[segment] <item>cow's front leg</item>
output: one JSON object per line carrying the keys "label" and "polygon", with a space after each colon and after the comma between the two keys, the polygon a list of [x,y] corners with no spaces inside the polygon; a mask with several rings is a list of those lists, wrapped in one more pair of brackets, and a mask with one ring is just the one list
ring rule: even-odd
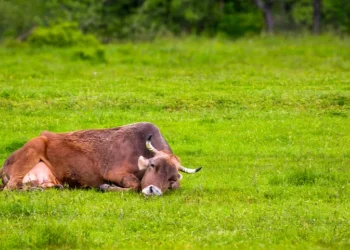
{"label": "cow's front leg", "polygon": [[113,192],[128,191],[132,189],[130,188],[123,188],[112,184],[112,185],[107,184],[103,184],[100,186],[100,190],[104,192]]}
{"label": "cow's front leg", "polygon": [[[108,185],[109,184],[104,184],[100,186],[100,189],[104,191],[124,191],[132,189],[137,192],[139,192],[141,188],[141,183],[140,181],[135,175],[127,173],[128,174],[121,174],[109,175],[107,179],[107,180],[117,184],[119,186]],[[110,187],[105,186],[107,185]]]}
{"label": "cow's front leg", "polygon": [[139,179],[134,175],[133,174],[129,174],[122,177],[120,185],[125,188],[131,188],[137,192],[141,190],[141,183]]}

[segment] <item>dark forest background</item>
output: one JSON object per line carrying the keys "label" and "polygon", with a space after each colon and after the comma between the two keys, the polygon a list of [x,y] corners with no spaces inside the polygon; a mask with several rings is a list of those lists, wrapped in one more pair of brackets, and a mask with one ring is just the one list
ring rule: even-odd
{"label": "dark forest background", "polygon": [[164,36],[178,36],[189,35],[237,37],[265,33],[273,34],[288,33],[311,33],[318,34],[324,32],[330,32],[343,35],[350,33],[350,0],[344,0],[78,0],[0,0],[0,41],[9,38],[15,38],[19,40],[25,40],[35,32],[42,36],[53,36],[52,33],[61,33],[65,36],[74,36],[74,34],[66,34],[68,30],[74,30],[97,37],[100,41],[107,42],[126,39],[139,40],[146,40]]}

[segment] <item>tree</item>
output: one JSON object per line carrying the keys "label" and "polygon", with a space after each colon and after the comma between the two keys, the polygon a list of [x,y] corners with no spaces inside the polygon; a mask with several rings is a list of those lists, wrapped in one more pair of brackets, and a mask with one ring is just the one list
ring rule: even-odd
{"label": "tree", "polygon": [[272,13],[273,0],[265,0],[265,2],[262,1],[264,0],[254,0],[257,6],[260,8],[264,15],[266,30],[269,34],[273,34],[274,32],[274,22],[273,18]]}
{"label": "tree", "polygon": [[313,33],[315,34],[319,34],[321,30],[321,23],[322,5],[322,0],[313,0]]}

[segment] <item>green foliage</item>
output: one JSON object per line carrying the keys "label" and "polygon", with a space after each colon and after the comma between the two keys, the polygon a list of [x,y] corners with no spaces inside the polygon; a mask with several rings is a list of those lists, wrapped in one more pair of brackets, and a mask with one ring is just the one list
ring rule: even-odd
{"label": "green foliage", "polygon": [[172,31],[172,17],[170,13],[171,7],[171,1],[154,0],[150,0],[144,2],[144,3],[135,14],[132,15],[132,24],[130,30],[132,37],[141,40],[146,40],[153,39],[158,36],[166,35],[168,33]]}
{"label": "green foliage", "polygon": [[41,27],[36,28],[28,38],[29,43],[35,46],[45,46],[47,45],[59,47],[78,46],[95,46],[99,45],[99,41],[92,35],[85,35],[78,29],[78,25],[75,23],[64,22],[66,23],[60,23],[60,24],[45,28]]}
{"label": "green foliage", "polygon": [[335,30],[341,33],[345,33],[349,34],[350,32],[350,1],[344,0],[323,0],[324,8],[323,14],[324,16],[325,24],[324,26],[329,30]]}
{"label": "green foliage", "polygon": [[0,39],[4,37],[9,37],[16,38],[32,29],[36,25],[36,21],[38,17],[44,15],[43,1],[37,0],[25,1],[27,0],[0,0]]}
{"label": "green foliage", "polygon": [[11,38],[7,38],[5,39],[4,39],[2,43],[4,47],[13,48],[25,48],[29,46],[29,44],[25,43],[24,43],[21,41],[17,39]]}
{"label": "green foliage", "polygon": [[54,25],[63,22],[70,22],[77,23],[80,29],[86,33],[87,32],[95,33],[101,24],[101,13],[103,6],[104,1],[96,0],[81,0],[77,1],[71,0],[55,0],[51,1],[45,1],[41,3],[44,5],[45,11],[45,15],[40,17],[40,25],[43,26],[50,25]]}
{"label": "green foliage", "polygon": [[[96,63],[71,56],[78,48],[33,47],[17,48],[0,48],[0,165],[15,150],[44,130],[59,132],[96,128],[108,128],[140,121],[150,121],[158,126],[185,167],[204,166],[201,171],[193,175],[183,175],[182,188],[159,197],[148,198],[136,193],[101,193],[94,190],[49,190],[42,192],[0,192],[0,249],[219,249],[348,249],[350,245],[350,146],[350,90],[349,86],[350,72],[349,39],[327,36],[307,37],[251,37],[243,39],[230,40],[196,38],[156,40],[151,43],[124,43],[106,46],[104,55],[109,64]],[[83,53],[94,54],[92,48],[78,47]]]}
{"label": "green foliage", "polygon": [[189,0],[173,0],[172,2],[171,9],[173,20],[176,20],[176,24],[178,25],[178,32],[184,31],[188,33],[199,34],[206,30],[209,33],[213,33],[215,26],[217,22],[218,14],[218,6],[215,2],[211,1]]}
{"label": "green foliage", "polygon": [[[143,1],[139,1],[135,0],[132,1],[128,0],[120,0],[118,1],[108,0],[104,2],[103,8],[101,11],[101,19],[102,25],[98,28],[97,32],[108,41],[112,39],[120,39],[131,38],[135,37],[135,33],[140,32],[139,27],[135,23],[134,19],[134,15],[137,15],[138,8],[141,8]],[[142,25],[148,25],[143,23]]]}
{"label": "green foliage", "polygon": [[[117,0],[82,0],[78,1],[70,0],[55,0],[51,1],[33,0],[29,1],[23,0],[0,0],[0,39],[9,38],[26,38],[27,34],[36,27],[49,27],[58,25],[65,22],[76,23],[82,32],[92,34],[107,42],[117,39],[142,40],[149,40],[159,37],[189,35],[197,35],[214,36],[218,34],[230,37],[236,37],[248,34],[256,34],[262,31],[264,26],[264,15],[254,1],[240,0],[166,0]],[[284,0],[282,1],[272,1],[272,14],[276,31],[300,31],[311,30],[313,19],[313,9],[312,0]],[[322,12],[321,25],[325,31],[335,31],[339,33],[350,33],[350,2],[346,0],[322,0]]]}
{"label": "green foliage", "polygon": [[303,27],[311,28],[313,19],[313,14],[312,1],[307,0],[303,0],[301,1],[297,1],[293,7],[292,12],[292,16],[295,23],[296,24],[302,27],[305,26]]}
{"label": "green foliage", "polygon": [[233,2],[225,5],[224,14],[219,22],[218,27],[218,31],[222,32],[228,35],[237,37],[248,34],[255,34],[259,33],[262,29],[262,15],[256,10],[255,12],[252,5],[247,4],[243,4],[243,6],[238,7],[237,2]]}

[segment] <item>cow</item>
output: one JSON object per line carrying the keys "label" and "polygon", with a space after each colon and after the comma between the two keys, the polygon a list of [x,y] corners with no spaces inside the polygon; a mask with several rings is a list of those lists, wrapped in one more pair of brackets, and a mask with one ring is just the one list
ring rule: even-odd
{"label": "cow", "polygon": [[153,123],[142,122],[109,129],[96,129],[62,133],[55,133],[47,131],[42,132],[39,136],[30,140],[7,158],[0,172],[4,190],[23,189],[30,187],[48,188],[55,187],[61,188],[65,186],[76,188],[95,188],[104,191],[117,191],[130,190],[141,191],[146,195],[161,195],[169,189],[179,188],[182,176],[179,171],[192,174],[197,172],[202,168],[192,169],[183,167],[180,163],[180,159],[175,155],[157,127]]}

